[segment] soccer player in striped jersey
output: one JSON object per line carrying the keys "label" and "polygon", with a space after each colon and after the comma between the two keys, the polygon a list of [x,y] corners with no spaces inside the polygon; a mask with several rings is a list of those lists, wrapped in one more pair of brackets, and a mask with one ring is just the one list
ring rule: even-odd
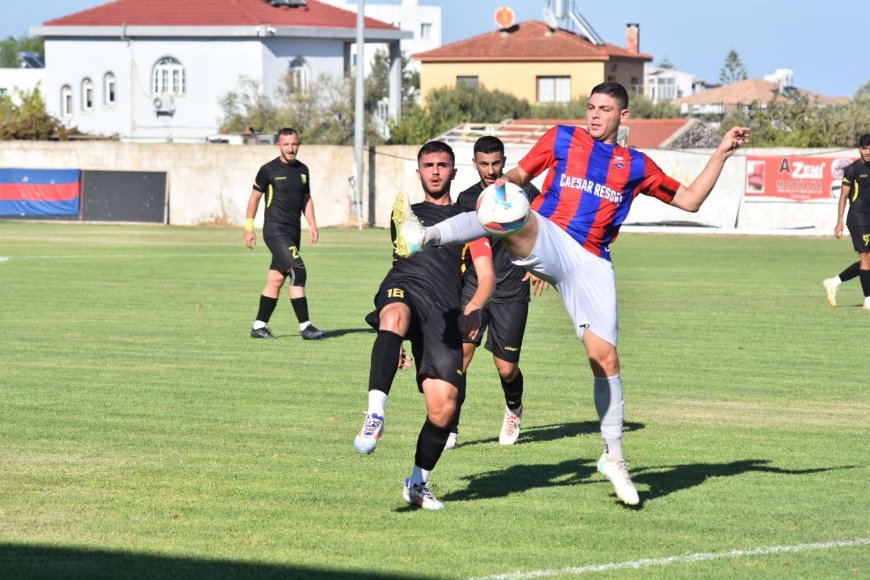
{"label": "soccer player in striped jersey", "polygon": [[[583,344],[594,376],[593,391],[605,449],[597,464],[598,469],[614,486],[617,495],[624,504],[636,505],[641,502],[629,474],[623,452],[624,399],[617,345],[618,332],[616,290],[609,246],[615,239],[634,199],[642,193],[684,210],[695,213],[710,194],[726,162],[740,146],[749,142],[749,128],[733,127],[725,135],[699,176],[688,187],[667,176],[652,160],[640,151],[617,144],[619,125],[630,117],[627,90],[616,82],[605,82],[593,88],[587,105],[587,127],[557,126],[548,131],[519,163],[504,178],[522,187],[547,170],[541,195],[533,201],[531,217],[520,231],[502,239],[514,262],[557,288]],[[412,254],[426,247],[464,243],[485,234],[475,214],[463,214],[426,229],[410,215],[401,225],[400,247]]]}

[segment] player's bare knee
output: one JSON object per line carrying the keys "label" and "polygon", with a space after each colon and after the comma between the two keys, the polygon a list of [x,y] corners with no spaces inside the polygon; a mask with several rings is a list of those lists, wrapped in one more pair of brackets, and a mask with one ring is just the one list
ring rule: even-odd
{"label": "player's bare knee", "polygon": [[518,367],[517,363],[506,361],[497,357],[494,357],[496,367],[499,375],[502,380],[511,381],[515,379],[518,373]]}

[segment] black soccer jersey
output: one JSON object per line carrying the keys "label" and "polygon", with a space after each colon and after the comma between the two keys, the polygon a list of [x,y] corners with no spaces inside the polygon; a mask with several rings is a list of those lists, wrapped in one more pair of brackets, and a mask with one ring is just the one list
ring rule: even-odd
{"label": "black soccer jersey", "polygon": [[264,240],[279,236],[289,236],[298,242],[300,235],[300,218],[310,197],[310,179],[308,166],[296,160],[289,164],[284,162],[278,157],[260,168],[252,188],[265,194],[265,208],[263,232]]}
{"label": "black soccer jersey", "polygon": [[849,198],[850,202],[846,223],[849,226],[870,226],[870,166],[859,159],[845,168],[842,185],[850,188]]}
{"label": "black soccer jersey", "polygon": [[[496,284],[490,302],[528,302],[530,298],[530,285],[528,281],[522,282],[527,270],[511,264],[510,255],[502,242],[496,237],[492,237],[491,244],[493,265],[496,276]],[[455,203],[466,211],[475,211],[478,198],[483,189],[480,182],[460,193]],[[465,285],[476,290],[478,283],[477,275],[470,256],[466,256],[466,262]],[[530,201],[540,193],[533,185],[529,184],[527,191]]]}
{"label": "black soccer jersey", "polygon": [[[462,246],[453,245],[440,247],[432,247],[409,258],[402,258],[394,255],[393,266],[386,276],[384,284],[400,282],[422,296],[444,307],[455,308],[460,307],[462,284]],[[425,201],[412,206],[413,211],[424,226],[430,226],[461,213],[462,209],[454,205],[440,205]],[[392,241],[396,237],[394,224],[391,228]]]}

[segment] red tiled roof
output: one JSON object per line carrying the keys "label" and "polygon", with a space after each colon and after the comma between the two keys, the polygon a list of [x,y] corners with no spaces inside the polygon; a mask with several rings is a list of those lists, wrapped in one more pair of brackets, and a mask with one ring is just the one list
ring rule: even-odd
{"label": "red tiled roof", "polygon": [[546,23],[539,21],[526,21],[503,31],[494,31],[449,44],[423,53],[414,54],[413,58],[423,62],[490,61],[606,61],[616,58],[643,61],[652,61],[652,56],[645,54],[631,52],[625,48],[609,44],[594,45],[585,37],[575,33],[561,29],[552,31]]}
{"label": "red tiled roof", "polygon": [[[307,5],[298,7],[272,6],[267,0],[114,0],[104,5],[44,22],[44,26],[120,26],[125,24],[135,26],[240,26],[261,25],[298,27],[356,28],[356,14],[315,0],[307,0]],[[376,29],[396,29],[389,24],[370,18],[365,18],[365,27]]]}
{"label": "red tiled roof", "polygon": [[[775,96],[779,100],[788,99],[778,92],[778,84],[762,79],[747,79],[738,82],[702,92],[672,101],[674,105],[686,104],[697,105],[711,104],[716,105],[722,104],[729,105],[749,105],[756,101],[762,104],[768,104]],[[849,99],[838,97],[831,97],[806,91],[802,89],[796,89],[810,99],[815,99],[821,104],[827,105],[844,102]]]}
{"label": "red tiled roof", "polygon": [[[465,142],[474,141],[482,135],[494,135],[507,144],[525,143],[530,144],[535,143],[548,130],[555,125],[571,125],[586,127],[586,119],[517,119],[498,124],[480,124],[468,123],[461,125],[442,135],[438,138],[449,142],[456,141]],[[630,119],[620,124],[628,128],[628,145],[634,148],[645,149],[664,148],[688,127],[690,123],[697,123],[697,120],[685,118],[671,118],[669,119]]]}
{"label": "red tiled roof", "polygon": [[[690,122],[689,118],[672,118],[668,119],[629,119],[620,125],[628,127],[628,145],[634,148],[659,148]],[[509,122],[503,129],[508,130],[517,130],[536,125],[548,128],[558,124],[586,127],[586,119],[520,119]]]}

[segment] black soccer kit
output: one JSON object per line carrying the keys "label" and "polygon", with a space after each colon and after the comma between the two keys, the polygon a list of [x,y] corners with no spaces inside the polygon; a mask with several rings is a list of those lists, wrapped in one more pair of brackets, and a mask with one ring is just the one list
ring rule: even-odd
{"label": "black soccer kit", "polygon": [[[528,315],[528,304],[530,300],[530,283],[523,280],[527,273],[525,269],[512,264],[510,255],[503,243],[496,237],[492,237],[491,244],[493,265],[496,277],[496,285],[491,299],[483,311],[483,324],[476,339],[465,339],[466,342],[480,346],[485,330],[487,337],[485,348],[503,360],[518,363]],[[478,278],[470,255],[466,255],[465,260],[466,267],[463,290],[463,307],[470,301],[478,287]],[[482,184],[478,183],[460,193],[456,203],[465,211],[475,211],[477,199],[483,190]],[[526,191],[531,201],[540,193],[531,183]]]}
{"label": "black soccer kit", "polygon": [[301,217],[310,198],[310,176],[308,166],[296,160],[288,164],[278,157],[260,168],[253,185],[254,189],[264,194],[265,211],[264,215],[263,238],[273,257],[270,269],[278,271],[286,275],[295,267],[305,267],[299,252],[301,236]]}
{"label": "black soccer kit", "polygon": [[[447,381],[464,392],[465,380],[463,371],[462,340],[457,321],[461,312],[462,270],[462,246],[430,247],[408,258],[394,256],[393,265],[383,281],[374,299],[377,314],[387,304],[398,302],[407,303],[412,315],[407,337],[411,342],[413,356],[416,364],[418,388],[422,391],[422,380],[428,376]],[[463,212],[455,205],[439,205],[425,201],[411,207],[424,226],[431,226]],[[396,239],[394,224],[391,228],[392,241]],[[371,314],[366,320],[373,321]]]}
{"label": "black soccer kit", "polygon": [[849,198],[850,204],[847,214],[846,224],[850,232],[855,250],[859,252],[870,252],[870,166],[859,159],[845,168],[842,185],[850,188]]}

